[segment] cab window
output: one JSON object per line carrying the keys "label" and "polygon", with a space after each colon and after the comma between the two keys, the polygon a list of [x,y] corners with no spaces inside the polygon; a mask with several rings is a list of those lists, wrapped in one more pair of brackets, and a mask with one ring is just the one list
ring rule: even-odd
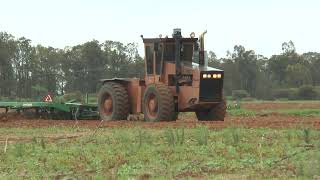
{"label": "cab window", "polygon": [[191,44],[183,44],[182,53],[181,51],[182,59],[180,60],[188,62],[192,62],[193,50],[193,45]]}
{"label": "cab window", "polygon": [[153,74],[153,52],[151,46],[146,46],[146,62],[147,74]]}
{"label": "cab window", "polygon": [[163,51],[163,47],[161,44],[158,49],[158,51],[156,51],[156,74],[159,75],[161,74],[161,62]]}
{"label": "cab window", "polygon": [[163,57],[165,61],[175,61],[175,45],[173,44],[165,44],[164,49],[164,55]]}

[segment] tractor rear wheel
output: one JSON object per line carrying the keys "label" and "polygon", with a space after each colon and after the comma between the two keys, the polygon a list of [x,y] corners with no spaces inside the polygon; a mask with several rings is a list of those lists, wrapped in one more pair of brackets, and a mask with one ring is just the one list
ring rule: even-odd
{"label": "tractor rear wheel", "polygon": [[224,99],[222,102],[216,105],[211,109],[206,110],[202,111],[196,111],[196,115],[199,121],[224,121],[224,120],[226,113],[226,102]]}
{"label": "tractor rear wheel", "polygon": [[99,94],[98,103],[100,116],[102,120],[126,120],[129,113],[129,100],[127,91],[124,86],[119,83],[113,82],[106,82],[101,88]]}
{"label": "tractor rear wheel", "polygon": [[175,112],[174,99],[174,98],[170,90],[166,85],[162,84],[152,84],[147,87],[144,94],[142,108],[144,115],[144,117],[145,121],[149,121],[153,122],[160,121],[171,121],[176,120],[177,116],[177,113]]}

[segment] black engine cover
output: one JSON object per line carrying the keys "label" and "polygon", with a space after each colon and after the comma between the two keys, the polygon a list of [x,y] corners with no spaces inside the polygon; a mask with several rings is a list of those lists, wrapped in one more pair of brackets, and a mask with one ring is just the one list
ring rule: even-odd
{"label": "black engine cover", "polygon": [[[201,72],[200,75],[200,88],[199,101],[202,102],[221,102],[223,97],[223,79],[224,75],[223,71],[207,71],[205,72]],[[214,74],[221,74],[221,78],[212,78],[213,73]],[[210,74],[211,76],[211,78],[203,78],[203,74]]]}

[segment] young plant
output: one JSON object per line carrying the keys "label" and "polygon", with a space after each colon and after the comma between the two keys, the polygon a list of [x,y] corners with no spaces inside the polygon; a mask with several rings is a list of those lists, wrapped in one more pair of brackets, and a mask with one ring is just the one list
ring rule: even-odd
{"label": "young plant", "polygon": [[185,139],[185,135],[184,128],[181,128],[179,132],[179,129],[176,129],[175,132],[176,137],[177,141],[177,144],[182,145],[184,144]]}
{"label": "young plant", "polygon": [[304,128],[303,131],[303,135],[304,141],[306,144],[310,144],[311,140],[310,136],[311,138],[311,132],[310,128]]}
{"label": "young plant", "polygon": [[239,133],[237,129],[234,129],[234,131],[232,131],[232,135],[233,145],[236,146],[239,144],[240,140],[240,138]]}
{"label": "young plant", "polygon": [[175,146],[176,144],[176,139],[172,128],[167,128],[164,132],[165,137],[167,142],[170,146]]}
{"label": "young plant", "polygon": [[198,143],[198,145],[207,145],[208,143],[209,135],[209,131],[207,126],[199,126],[196,130],[196,135],[195,137]]}
{"label": "young plant", "polygon": [[23,157],[25,153],[25,147],[26,149],[25,144],[21,143],[17,143],[14,148],[14,153],[16,157]]}
{"label": "young plant", "polygon": [[170,146],[183,145],[185,140],[185,135],[184,128],[178,129],[173,130],[172,128],[169,128],[165,130],[165,137],[167,142]]}

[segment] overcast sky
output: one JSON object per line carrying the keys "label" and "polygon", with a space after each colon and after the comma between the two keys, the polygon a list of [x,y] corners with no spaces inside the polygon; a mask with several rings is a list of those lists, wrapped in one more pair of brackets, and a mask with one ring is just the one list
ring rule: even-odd
{"label": "overcast sky", "polygon": [[281,43],[290,40],[294,42],[298,53],[313,51],[320,51],[320,1],[314,0],[216,0],[196,0],[192,1],[186,0],[162,0],[158,1],[146,0],[68,0],[0,0],[0,31],[6,31],[17,37],[24,36],[32,40],[33,45],[39,44],[61,48],[78,44],[95,39],[101,42],[108,40],[117,40],[125,43],[132,42],[138,43],[141,51],[142,47],[140,36],[142,34],[146,37],[156,37],[160,34],[171,36],[173,28],[180,27],[184,36],[188,36],[192,31],[199,35],[203,30],[208,30],[206,38],[206,49],[214,51],[219,57],[225,57],[227,49],[232,51],[234,45],[242,45],[247,49],[254,49],[256,53],[268,56],[281,52]]}

